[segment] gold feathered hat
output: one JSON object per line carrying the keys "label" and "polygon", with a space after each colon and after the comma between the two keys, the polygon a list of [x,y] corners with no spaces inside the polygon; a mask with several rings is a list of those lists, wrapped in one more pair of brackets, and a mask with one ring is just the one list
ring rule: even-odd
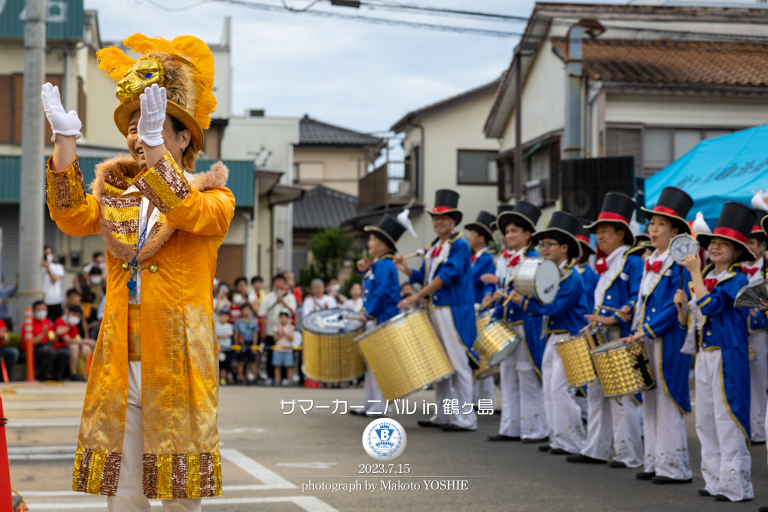
{"label": "gold feathered hat", "polygon": [[178,36],[170,42],[160,37],[151,38],[139,33],[125,38],[123,45],[141,56],[137,61],[113,45],[97,52],[98,66],[118,83],[116,95],[120,103],[114,113],[114,120],[121,133],[127,137],[129,121],[134,112],[140,109],[139,96],[146,88],[156,83],[167,90],[167,113],[183,123],[191,131],[193,148],[198,152],[202,148],[204,139],[203,130],[210,126],[210,114],[215,111],[216,101],[212,91],[214,79],[214,61],[210,49],[202,40],[193,36]]}

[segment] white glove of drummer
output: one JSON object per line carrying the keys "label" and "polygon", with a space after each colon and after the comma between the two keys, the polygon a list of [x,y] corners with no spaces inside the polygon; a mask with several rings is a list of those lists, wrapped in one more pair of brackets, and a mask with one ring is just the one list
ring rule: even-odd
{"label": "white glove of drummer", "polygon": [[162,132],[166,116],[166,110],[167,100],[166,89],[155,84],[147,88],[140,96],[140,104],[141,112],[139,121],[137,126],[138,136],[142,144],[154,147],[158,146],[164,143]]}
{"label": "white glove of drummer", "polygon": [[64,110],[61,99],[58,87],[54,86],[50,83],[45,83],[42,88],[41,96],[45,114],[52,128],[53,135],[51,140],[55,141],[56,134],[67,136],[75,135],[76,139],[81,137],[80,131],[82,124],[77,113],[73,110],[68,113]]}

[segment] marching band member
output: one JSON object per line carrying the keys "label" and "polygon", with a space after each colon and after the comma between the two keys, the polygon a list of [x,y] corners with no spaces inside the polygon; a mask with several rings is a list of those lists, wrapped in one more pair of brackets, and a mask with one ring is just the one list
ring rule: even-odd
{"label": "marching band member", "polygon": [[[429,314],[438,335],[455,370],[454,374],[449,378],[434,384],[439,412],[428,421],[419,421],[421,427],[442,427],[443,431],[460,431],[477,430],[477,417],[472,403],[473,395],[472,372],[467,355],[477,360],[471,349],[476,337],[476,323],[474,309],[474,289],[470,264],[471,251],[468,242],[453,230],[461,222],[462,214],[457,208],[459,196],[454,190],[441,189],[436,192],[435,206],[429,213],[432,217],[434,230],[438,236],[427,249],[421,268],[417,270],[410,269],[402,255],[395,258],[396,267],[409,277],[411,283],[422,283],[421,291],[402,300],[398,307],[407,309],[414,307],[422,298],[429,299]],[[460,414],[447,415],[443,407],[445,400],[458,399]],[[466,407],[471,408],[465,415]]]}
{"label": "marching band member", "polygon": [[[359,319],[366,324],[366,330],[370,330],[399,314],[400,288],[397,269],[393,262],[397,242],[407,228],[386,213],[376,226],[365,226],[365,231],[370,233],[367,245],[372,261],[367,258],[357,261],[357,267],[363,282],[363,309]],[[386,402],[379,386],[370,368],[366,365],[364,389],[363,413],[351,409],[354,414],[360,414],[380,416],[384,414]]]}
{"label": "marching band member", "polygon": [[[701,260],[699,254],[687,255],[684,264],[691,274],[695,298],[691,303],[690,317],[700,318],[700,326],[690,323],[685,351],[689,353],[696,327],[700,327],[699,350],[695,363],[696,429],[701,445],[701,468],[706,487],[698,492],[703,496],[714,496],[719,501],[742,501],[754,499],[754,493],[751,481],[751,459],[748,447],[750,432],[749,414],[750,392],[747,320],[748,310],[735,308],[734,304],[738,291],[748,283],[748,278],[733,264],[745,261],[753,261],[757,258],[748,248],[748,238],[756,221],[754,211],[740,203],[729,201],[724,204],[713,234],[697,234],[700,245],[708,252],[711,264],[701,272]],[[675,300],[682,320],[685,316],[685,308],[678,293]]]}
{"label": "marching band member", "polygon": [[500,364],[500,384],[502,400],[502,411],[498,435],[488,436],[488,441],[516,441],[522,438],[524,442],[541,442],[547,435],[547,430],[541,376],[541,368],[544,349],[541,319],[524,313],[519,306],[503,299],[503,295],[512,289],[515,273],[524,259],[539,256],[531,246],[531,237],[541,213],[537,207],[525,201],[519,200],[512,210],[503,211],[497,218],[497,224],[507,247],[500,262],[499,290],[494,297],[501,302],[494,310],[493,319],[504,321],[510,325],[521,341],[509,357]]}
{"label": "marching band member", "polygon": [[[486,211],[480,211],[475,222],[466,223],[465,228],[470,231],[468,241],[473,254],[470,260],[475,294],[475,303],[476,313],[480,313],[484,309],[482,305],[485,294],[485,284],[482,279],[482,275],[495,274],[495,265],[494,256],[490,249],[489,244],[493,239],[493,228],[490,227],[496,219],[492,214]],[[493,403],[495,393],[493,376],[480,379],[474,378],[473,393],[474,403],[477,404],[479,399],[490,399]]]}
{"label": "marching band member", "polygon": [[655,484],[669,484],[690,483],[692,480],[684,416],[691,413],[689,384],[690,356],[680,352],[685,342],[685,330],[679,327],[677,307],[670,298],[679,293],[681,305],[688,302],[689,273],[673,260],[669,250],[671,239],[679,234],[691,234],[689,225],[684,221],[694,201],[688,194],[676,187],[665,187],[652,211],[644,208],[650,218],[648,232],[654,251],[645,262],[633,324],[635,341],[645,339],[645,349],[655,388],[643,392],[645,458],[643,470],[635,476],[640,480],[650,480]]}
{"label": "marching band member", "polygon": [[545,305],[532,297],[524,297],[516,291],[511,291],[511,300],[522,307],[524,312],[537,316],[549,316],[547,330],[549,335],[544,352],[542,366],[544,401],[549,432],[549,445],[540,447],[542,451],[549,451],[553,454],[560,455],[578,454],[583,447],[586,435],[581,417],[581,409],[575,399],[576,391],[569,387],[562,362],[554,346],[555,343],[570,336],[577,336],[587,324],[585,317],[588,313],[586,305],[585,288],[580,275],[571,269],[570,262],[580,256],[580,247],[575,235],[580,224],[577,218],[567,212],[557,211],[552,214],[548,229],[535,233],[533,240],[541,243],[542,254],[557,264],[561,274],[559,290],[553,302]]}
{"label": "marching band member", "polygon": [[[599,279],[598,275],[589,263],[590,256],[595,255],[595,251],[590,244],[590,233],[581,225],[576,233],[576,237],[579,242],[581,250],[581,254],[573,268],[581,275],[585,285],[588,310],[593,312],[594,308],[594,291],[597,285]],[[580,222],[584,223],[584,219],[580,219]]]}
{"label": "marching band member", "polygon": [[[643,261],[633,248],[634,238],[630,229],[630,221],[636,205],[628,196],[618,193],[608,193],[596,222],[585,228],[596,234],[599,257],[596,263],[599,279],[593,294],[594,312],[586,317],[604,331],[605,342],[612,342],[631,333],[631,313],[636,303],[642,272]],[[642,434],[636,402],[631,397],[609,400],[605,400],[601,384],[596,380],[587,384],[588,419],[587,438],[585,445],[579,454],[567,458],[568,462],[579,463],[604,463],[609,461],[612,444],[617,457],[609,465],[616,468],[639,467],[642,463]]]}
{"label": "marching band member", "polygon": [[[768,321],[765,316],[756,309],[752,309],[748,318],[749,345],[754,353],[754,358],[750,360],[750,373],[751,391],[750,410],[751,440],[752,444],[761,444],[766,442],[766,431],[765,427],[766,413],[766,391],[768,387]],[[749,240],[749,248],[758,258],[754,261],[742,263],[741,269],[751,282],[763,281],[763,271],[764,243],[768,243],[768,237],[759,224],[753,227]],[[759,214],[758,218],[762,217],[761,212],[755,212]]]}
{"label": "marching band member", "polygon": [[[501,290],[501,284],[506,276],[507,266],[506,264],[508,251],[505,234],[500,231],[499,236],[499,242],[502,250],[496,256],[494,260],[495,266],[495,274],[486,274],[480,277],[485,284],[483,303],[481,304],[483,309],[491,307],[495,307],[493,297],[496,291]],[[498,230],[497,218],[504,212],[514,210],[514,205],[502,204],[497,206],[497,216],[490,226],[493,231]]]}

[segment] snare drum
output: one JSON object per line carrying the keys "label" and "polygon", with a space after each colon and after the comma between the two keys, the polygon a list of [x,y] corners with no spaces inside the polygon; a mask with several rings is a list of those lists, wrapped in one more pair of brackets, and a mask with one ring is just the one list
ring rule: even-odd
{"label": "snare drum", "polygon": [[475,379],[483,379],[489,377],[494,377],[500,373],[500,365],[490,366],[488,364],[488,360],[484,357],[480,356],[478,368],[473,370],[473,375]]}
{"label": "snare drum", "polygon": [[515,273],[514,282],[514,289],[518,294],[532,296],[538,299],[541,303],[546,304],[553,302],[559,289],[560,273],[558,266],[552,260],[540,258],[526,258],[520,265]]}
{"label": "snare drum", "polygon": [[361,335],[354,339],[359,351],[375,378],[387,400],[401,398],[430,384],[447,378],[454,373],[454,369],[442,345],[430,320],[427,309],[419,308],[396,316],[372,330]]}
{"label": "snare drum", "polygon": [[[561,360],[565,371],[569,386],[574,387],[579,387],[583,386],[597,378],[590,353],[591,345],[590,347],[586,334],[582,336],[567,338],[555,343],[554,346]],[[602,340],[602,333],[593,333],[596,345],[598,339]]]}
{"label": "snare drum", "polygon": [[498,321],[489,325],[479,334],[474,343],[472,349],[482,357],[486,359],[489,367],[497,366],[505,359],[510,356],[517,346],[520,340],[513,329],[504,322]]}
{"label": "snare drum", "polygon": [[596,348],[591,351],[592,358],[598,379],[603,389],[605,399],[616,398],[650,389],[655,385],[643,344],[639,343],[625,343],[623,340]]}
{"label": "snare drum", "polygon": [[478,335],[484,331],[488,326],[490,324],[493,310],[489,310],[480,314],[476,314],[476,331]]}
{"label": "snare drum", "polygon": [[305,375],[317,381],[325,383],[335,383],[348,381],[360,377],[365,371],[364,364],[355,346],[354,338],[364,330],[364,324],[357,319],[357,314],[349,310],[333,309],[316,311],[304,318],[302,322],[303,354],[303,364],[302,369]]}

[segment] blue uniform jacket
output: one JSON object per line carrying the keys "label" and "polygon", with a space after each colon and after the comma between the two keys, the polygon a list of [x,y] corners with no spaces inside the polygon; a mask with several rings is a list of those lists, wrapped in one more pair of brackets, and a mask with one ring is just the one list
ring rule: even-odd
{"label": "blue uniform jacket", "polygon": [[580,274],[584,283],[586,290],[587,306],[589,311],[594,311],[595,304],[594,303],[594,293],[599,277],[597,273],[587,264],[583,264],[574,267]]}
{"label": "blue uniform jacket", "polygon": [[[523,313],[522,307],[510,301],[505,307],[503,301],[495,307],[492,316],[492,320],[502,320],[513,326],[522,322],[524,327],[524,341],[527,347],[529,358],[540,378],[541,376],[541,367],[546,340],[542,327],[542,317]],[[498,283],[498,289],[510,293],[513,289],[513,282],[508,282],[504,281]],[[539,255],[536,250],[530,249],[525,252],[525,258],[537,258]]]}
{"label": "blue uniform jacket", "polygon": [[[476,328],[476,320],[474,308],[474,287],[470,265],[471,250],[466,240],[462,238],[462,234],[454,234],[444,247],[448,252],[446,259],[439,263],[433,277],[440,277],[444,284],[442,288],[433,293],[429,298],[430,308],[445,307],[450,307],[456,329],[470,356],[477,363],[480,358],[471,350],[477,335]],[[426,287],[429,274],[426,266],[427,258],[425,254],[421,269],[412,271],[410,283],[419,283]]]}
{"label": "blue uniform jacket", "polygon": [[471,264],[472,278],[474,285],[474,300],[476,304],[482,303],[485,293],[486,283],[481,282],[481,277],[485,274],[495,274],[496,268],[493,255],[490,251],[486,251],[477,258],[474,263]]}
{"label": "blue uniform jacket", "polygon": [[759,311],[758,310],[757,315],[752,315],[750,309],[750,313],[748,317],[748,333],[751,335],[763,331],[768,330],[768,319],[765,314]]}
{"label": "blue uniform jacket", "polygon": [[392,254],[387,254],[377,261],[372,263],[369,271],[362,275],[364,292],[363,297],[363,313],[368,319],[380,324],[399,314],[400,289],[398,272],[393,262]]}
{"label": "blue uniform jacket", "polygon": [[523,311],[538,316],[549,316],[549,323],[547,328],[548,334],[567,333],[571,335],[578,335],[580,330],[589,323],[584,316],[588,313],[585,291],[585,287],[580,274],[574,271],[567,265],[562,273],[558,291],[554,301],[546,305],[539,302],[536,298],[527,296],[523,302]]}
{"label": "blue uniform jacket", "polygon": [[687,329],[679,325],[678,312],[673,300],[675,293],[680,287],[682,270],[682,280],[687,295],[689,295],[690,275],[688,271],[669,258],[669,263],[662,268],[659,273],[660,277],[645,300],[639,313],[640,327],[649,339],[661,344],[661,382],[656,382],[657,389],[662,388],[683,414],[690,414],[691,410],[689,383],[689,373],[691,356],[680,352],[685,342]]}
{"label": "blue uniform jacket", "polygon": [[[697,301],[697,305],[706,318],[699,341],[701,350],[721,350],[722,362],[722,380],[727,406],[733,418],[749,440],[750,437],[750,371],[749,367],[747,317],[750,311],[746,308],[735,308],[734,304],[737,293],[744,286],[748,284],[748,278],[736,267],[732,267],[726,277],[719,281],[710,293]],[[709,267],[703,272],[706,276]]]}
{"label": "blue uniform jacket", "polygon": [[[627,306],[635,310],[644,268],[644,261],[640,255],[646,249],[639,247],[627,250],[623,256],[623,266],[606,290],[603,296],[602,305],[617,309]],[[615,312],[599,308],[595,302],[594,310],[596,314],[604,316],[613,316],[619,322],[609,327],[618,328],[620,332],[620,337],[628,337],[631,333],[633,315],[629,314],[629,318],[625,321]]]}

